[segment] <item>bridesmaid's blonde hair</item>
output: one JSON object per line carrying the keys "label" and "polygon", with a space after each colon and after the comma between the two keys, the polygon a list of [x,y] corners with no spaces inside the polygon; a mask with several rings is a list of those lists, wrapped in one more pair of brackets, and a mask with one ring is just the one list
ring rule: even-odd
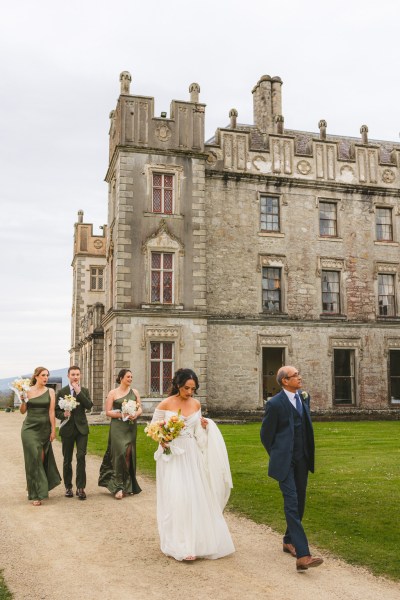
{"label": "bridesmaid's blonde hair", "polygon": [[50,376],[49,370],[46,368],[40,366],[35,369],[30,381],[30,385],[32,386],[36,383],[38,375],[43,371],[46,370]]}

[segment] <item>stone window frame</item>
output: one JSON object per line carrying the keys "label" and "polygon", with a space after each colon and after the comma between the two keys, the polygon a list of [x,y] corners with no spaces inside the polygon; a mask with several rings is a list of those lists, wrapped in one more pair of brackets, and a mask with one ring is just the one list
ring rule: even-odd
{"label": "stone window frame", "polygon": [[[147,164],[145,167],[144,174],[146,178],[146,185],[147,193],[145,215],[156,215],[165,218],[171,218],[175,216],[181,216],[181,195],[183,176],[183,167],[179,165],[159,163],[161,164]],[[173,186],[172,213],[153,212],[153,174],[169,175],[173,175]]]}
{"label": "stone window frame", "polygon": [[[317,197],[316,206],[318,210],[318,235],[319,239],[324,240],[334,240],[332,241],[343,240],[340,236],[341,228],[341,223],[340,212],[344,211],[343,204],[341,199],[334,198],[330,198],[325,196],[320,196],[322,197]],[[336,205],[336,235],[325,235],[321,234],[320,225],[320,209],[321,203],[332,204]]]}
{"label": "stone window frame", "polygon": [[145,386],[147,398],[161,398],[166,397],[166,394],[154,394],[151,390],[151,357],[150,355],[152,342],[171,342],[174,344],[173,373],[179,368],[180,362],[180,351],[184,346],[182,332],[182,325],[175,326],[147,325],[143,325],[141,349],[145,352]]}
{"label": "stone window frame", "polygon": [[[178,238],[169,231],[165,219],[162,219],[158,230],[145,241],[142,246],[142,252],[144,255],[144,268],[145,272],[144,281],[145,294],[146,302],[142,304],[142,308],[155,307],[162,309],[182,309],[183,307],[181,300],[183,296],[183,269],[184,245]],[[152,268],[151,264],[152,256],[152,252],[168,253],[173,254],[173,298],[172,303],[151,302],[151,276]]]}
{"label": "stone window frame", "polygon": [[[270,236],[278,235],[282,235],[282,200],[280,195],[272,193],[266,192],[258,192],[259,210],[259,232],[262,234],[266,234]],[[277,200],[278,210],[278,229],[274,230],[275,229],[263,229],[261,223],[261,210],[262,198],[272,198]]]}
{"label": "stone window frame", "polygon": [[[257,268],[257,270],[261,275],[259,279],[260,283],[260,291],[259,295],[260,301],[260,313],[265,315],[276,316],[281,316],[287,314],[287,277],[289,270],[286,256],[281,255],[259,254],[259,258]],[[279,312],[275,312],[269,311],[263,308],[263,300],[262,277],[263,269],[264,267],[279,268],[281,271],[281,306]]]}
{"label": "stone window frame", "polygon": [[400,352],[400,338],[390,337],[386,337],[385,342],[384,355],[387,360],[387,369],[388,403],[390,407],[396,408],[400,409],[400,401],[394,402],[392,401],[391,388],[391,381],[392,377],[391,373],[390,364],[391,352],[396,351]]}
{"label": "stone window frame", "polygon": [[[91,264],[88,269],[89,273],[89,291],[94,292],[99,292],[104,293],[106,289],[105,283],[106,271],[106,265]],[[97,282],[99,278],[99,274],[93,275],[92,273],[92,269],[96,269],[97,270],[101,269],[102,271],[102,286],[101,288],[92,286],[92,279],[93,277],[97,280],[95,281]]]}
{"label": "stone window frame", "polygon": [[[345,264],[344,259],[329,257],[320,257],[317,258],[317,267],[316,276],[321,278],[320,293],[320,318],[328,320],[331,319],[346,319],[347,309],[346,297],[344,287],[344,274]],[[323,312],[322,295],[322,271],[334,271],[339,272],[339,285],[340,289],[339,292],[340,312],[335,314]]]}
{"label": "stone window frame", "polygon": [[[376,261],[374,265],[374,269],[375,291],[377,318],[382,320],[399,319],[399,294],[398,290],[399,286],[399,262],[386,262]],[[379,315],[379,275],[392,275],[394,283],[394,315]]]}
{"label": "stone window frame", "polygon": [[[394,217],[400,215],[400,210],[395,208],[397,207],[393,204],[386,204],[382,202],[375,202],[369,212],[374,215],[373,221],[370,226],[373,227],[372,237],[375,245],[398,245],[398,234],[396,224],[396,220]],[[378,239],[377,234],[377,223],[376,221],[377,209],[385,209],[390,210],[391,220],[392,235],[391,239]]]}
{"label": "stone window frame", "polygon": [[[328,345],[328,356],[331,357],[332,389],[331,398],[332,396],[332,406],[340,408],[344,406],[353,407],[353,408],[358,407],[358,395],[359,383],[360,363],[363,358],[363,350],[361,337],[348,337],[338,338],[333,336],[329,338]],[[350,404],[339,403],[335,402],[335,375],[334,354],[334,350],[351,350],[354,354],[354,391],[353,393],[354,401]]]}
{"label": "stone window frame", "polygon": [[256,356],[258,356],[259,386],[259,406],[264,407],[263,388],[263,348],[284,348],[284,364],[288,364],[293,354],[293,336],[290,334],[279,334],[275,335],[273,334],[257,333],[256,352]]}

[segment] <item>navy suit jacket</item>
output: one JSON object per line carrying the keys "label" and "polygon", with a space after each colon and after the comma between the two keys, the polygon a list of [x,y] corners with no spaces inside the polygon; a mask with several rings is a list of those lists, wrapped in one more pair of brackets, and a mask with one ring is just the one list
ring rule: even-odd
{"label": "navy suit jacket", "polygon": [[[283,481],[287,476],[292,462],[294,443],[294,424],[293,409],[290,401],[283,389],[280,392],[267,401],[265,409],[265,415],[263,419],[260,434],[261,440],[270,457],[268,475],[279,481]],[[308,467],[311,472],[314,472],[314,460],[315,450],[313,430],[310,413],[310,395],[303,399],[299,390],[299,394],[302,400],[303,408],[303,419],[305,419],[307,452],[308,450]]]}

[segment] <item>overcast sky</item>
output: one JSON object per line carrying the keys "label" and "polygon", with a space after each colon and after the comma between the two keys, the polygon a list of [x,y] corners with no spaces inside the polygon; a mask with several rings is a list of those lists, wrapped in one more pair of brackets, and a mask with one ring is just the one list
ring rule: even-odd
{"label": "overcast sky", "polygon": [[107,169],[109,116],[119,94],[119,73],[125,69],[132,73],[131,94],[154,96],[156,115],[169,110],[171,99],[189,100],[189,83],[198,82],[201,88],[200,101],[206,103],[206,139],[229,122],[229,109],[237,108],[239,123],[253,123],[251,90],[263,74],[278,75],[283,79],[283,111],[286,128],[315,131],[320,118],[327,120],[329,133],[358,137],[361,124],[368,124],[370,138],[399,142],[399,43],[400,3],[396,0],[336,0],[332,2],[308,0],[196,0],[112,0],[62,0],[17,0],[4,4],[0,24],[0,152],[1,184],[0,243],[0,378],[31,372],[39,364],[55,370],[69,365],[73,228],[79,208],[84,210],[86,222],[94,222],[96,232],[106,221],[107,186],[103,180]]}

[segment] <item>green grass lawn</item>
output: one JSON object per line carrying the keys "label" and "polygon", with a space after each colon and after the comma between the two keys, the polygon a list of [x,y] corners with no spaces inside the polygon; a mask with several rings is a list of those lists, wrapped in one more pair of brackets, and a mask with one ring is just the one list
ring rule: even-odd
{"label": "green grass lawn", "polygon": [[[314,423],[316,442],[316,473],[309,478],[307,502],[304,524],[310,543],[341,557],[351,563],[365,566],[378,575],[385,575],[400,581],[400,559],[397,551],[400,546],[400,529],[397,519],[400,496],[400,422],[361,422]],[[277,482],[267,476],[268,457],[259,440],[260,424],[224,425],[220,427],[228,449],[234,485],[228,508],[259,523],[267,524],[280,533],[285,527],[281,494]],[[141,425],[138,432],[137,449],[138,472],[155,477],[155,466],[153,455],[157,445],[145,436]],[[89,438],[89,451],[100,456],[104,453],[108,434],[108,426],[92,426]]]}
{"label": "green grass lawn", "polygon": [[2,571],[0,571],[0,600],[12,600],[13,597],[11,593],[8,589],[4,581]]}

